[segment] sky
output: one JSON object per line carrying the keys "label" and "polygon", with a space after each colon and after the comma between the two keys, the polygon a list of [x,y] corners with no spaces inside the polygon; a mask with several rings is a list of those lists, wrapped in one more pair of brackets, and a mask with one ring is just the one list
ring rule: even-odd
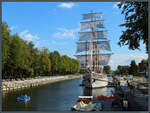
{"label": "sky", "polygon": [[92,10],[95,12],[102,12],[102,18],[107,31],[107,35],[110,42],[111,47],[113,55],[112,55],[108,65],[110,65],[112,70],[116,69],[118,65],[130,65],[131,60],[135,60],[138,64],[142,59],[147,59],[148,55],[146,54],[145,45],[141,42],[140,50],[128,50],[128,46],[124,46],[120,47],[117,43],[119,42],[119,37],[121,36],[122,32],[125,28],[118,26],[125,22],[123,13],[121,14],[122,9],[117,8],[118,2],[2,2],[2,21],[7,23],[11,31],[11,35],[17,33],[21,38],[27,41],[31,41],[34,43],[35,47],[40,49],[44,47],[48,48],[50,52],[54,51],[58,51],[62,55],[66,55],[70,57],[75,58],[76,49],[77,45],[76,44],[79,38],[78,35],[81,26],[80,23],[82,20],[82,13],[88,13]]}

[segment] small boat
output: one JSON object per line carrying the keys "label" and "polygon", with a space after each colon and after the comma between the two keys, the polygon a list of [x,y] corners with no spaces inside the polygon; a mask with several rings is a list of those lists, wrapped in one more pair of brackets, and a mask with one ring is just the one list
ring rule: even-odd
{"label": "small boat", "polygon": [[97,104],[92,104],[94,103],[90,102],[87,104],[82,101],[79,102],[75,105],[73,106],[71,110],[74,111],[93,111],[96,105]]}
{"label": "small boat", "polygon": [[94,96],[78,96],[78,98],[77,102],[83,101],[85,103],[89,102],[93,97]]}
{"label": "small boat", "polygon": [[19,96],[21,97],[17,97],[17,101],[29,101],[30,100],[30,96]]}
{"label": "small boat", "polygon": [[71,109],[71,111],[102,111],[102,106],[103,108],[102,103],[94,103],[92,102],[93,96],[79,96],[77,102]]}
{"label": "small boat", "polygon": [[96,98],[99,99],[99,98],[105,100],[110,100],[115,98],[115,96],[109,96],[109,97],[102,95],[101,95]]}

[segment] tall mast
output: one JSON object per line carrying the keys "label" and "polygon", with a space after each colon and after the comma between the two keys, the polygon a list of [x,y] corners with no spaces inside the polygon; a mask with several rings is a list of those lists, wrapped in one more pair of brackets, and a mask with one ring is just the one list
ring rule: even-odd
{"label": "tall mast", "polygon": [[[94,44],[95,45],[93,40],[95,36],[95,26],[91,26],[92,35],[91,40],[91,46],[92,44],[91,49],[92,47],[91,55],[92,59],[91,57],[92,66],[94,67],[92,67],[93,69],[91,70],[95,71],[95,50],[94,46],[95,48]],[[94,20],[93,14],[93,10],[91,10],[91,22],[95,21]]]}
{"label": "tall mast", "polygon": [[87,40],[85,44],[86,44],[85,48],[86,46],[85,51],[86,49],[85,53],[86,51],[85,55],[86,53],[85,64],[85,68],[87,68],[88,62],[88,56],[87,58],[88,50],[88,43]]}
{"label": "tall mast", "polygon": [[[92,63],[93,59],[92,58],[93,54],[92,56],[93,52],[93,43],[92,45],[93,39],[93,29],[91,25],[91,30],[92,32],[91,36],[92,34],[90,43],[91,47],[91,61],[90,65],[91,71],[92,73],[92,65],[93,61]],[[91,23],[93,20],[93,10],[91,10]]]}
{"label": "tall mast", "polygon": [[111,54],[104,54],[100,53],[100,49],[101,50],[111,51],[110,45],[108,40],[107,39],[106,35],[105,37],[105,32],[104,30],[100,30],[97,28],[105,28],[104,25],[104,20],[101,20],[101,13],[93,13],[93,10],[90,11],[92,12],[85,14],[83,14],[83,20],[87,20],[89,21],[85,21],[81,22],[81,31],[84,30],[90,30],[88,31],[78,32],[79,34],[79,41],[77,43],[77,52],[75,53],[79,53],[81,54],[81,52],[85,51],[84,55],[80,55],[76,55],[77,58],[80,63],[81,67],[89,69],[90,72],[95,71],[97,72],[100,71],[99,68],[104,65],[107,65]]}

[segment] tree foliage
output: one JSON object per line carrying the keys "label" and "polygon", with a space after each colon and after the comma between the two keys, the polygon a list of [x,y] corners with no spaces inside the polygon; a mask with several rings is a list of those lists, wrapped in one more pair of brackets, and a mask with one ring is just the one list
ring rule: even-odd
{"label": "tree foliage", "polygon": [[117,73],[123,75],[128,75],[129,73],[129,68],[131,67],[127,66],[123,66],[119,65],[117,68]]}
{"label": "tree foliage", "polygon": [[104,66],[104,71],[106,74],[110,74],[111,72],[111,68],[108,64],[107,66]]}
{"label": "tree foliage", "polygon": [[78,61],[67,56],[61,56],[58,51],[51,52],[46,48],[42,48],[42,50],[40,50],[34,47],[34,44],[31,42],[27,42],[20,38],[17,34],[13,35],[11,35],[9,28],[7,24],[3,22],[2,25],[2,78],[10,78],[8,79],[15,78],[23,78],[27,77],[44,76],[50,76],[60,74],[72,74],[80,72],[80,65]]}
{"label": "tree foliage", "polygon": [[123,66],[119,65],[118,66],[116,70],[114,72],[115,75],[129,75],[129,74],[134,76],[138,76],[139,74],[140,68],[141,68],[139,64],[142,63],[148,63],[148,59],[142,59],[140,63],[138,64],[136,64],[135,60],[132,60],[130,64],[130,65]]}
{"label": "tree foliage", "polygon": [[141,63],[148,63],[148,59],[142,59]]}
{"label": "tree foliage", "polygon": [[121,46],[126,45],[128,45],[129,49],[135,50],[136,49],[141,49],[139,48],[140,46],[140,41],[143,41],[144,44],[146,44],[146,48],[148,52],[148,2],[136,2],[132,1],[128,2],[130,1],[126,2],[118,4],[119,8],[121,8],[123,4],[124,5],[123,7],[122,14],[125,14],[125,23],[120,25],[121,27],[125,27],[126,29],[126,30],[122,32],[122,34],[120,38],[120,41],[117,43]]}
{"label": "tree foliage", "polygon": [[137,76],[139,73],[139,68],[135,61],[136,60],[132,60],[130,66],[130,70],[129,71],[131,72],[128,72],[132,75]]}

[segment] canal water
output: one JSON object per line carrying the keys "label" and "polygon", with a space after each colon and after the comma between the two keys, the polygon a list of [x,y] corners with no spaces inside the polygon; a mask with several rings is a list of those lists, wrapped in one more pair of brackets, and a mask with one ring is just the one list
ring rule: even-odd
{"label": "canal water", "polygon": [[[83,96],[81,95],[89,96],[93,95],[95,97],[101,95],[111,96],[111,90],[113,90],[113,88],[101,88],[92,90],[83,88],[85,87],[83,87],[78,86],[82,83],[82,78],[77,78],[79,79],[67,80],[50,84],[48,84],[37,87],[21,90],[13,91],[2,95],[2,110],[5,111],[69,111],[73,105],[75,105],[78,98],[78,96]],[[22,102],[18,102],[17,103],[16,98],[21,95],[25,93],[31,97],[31,100],[26,103]]]}

